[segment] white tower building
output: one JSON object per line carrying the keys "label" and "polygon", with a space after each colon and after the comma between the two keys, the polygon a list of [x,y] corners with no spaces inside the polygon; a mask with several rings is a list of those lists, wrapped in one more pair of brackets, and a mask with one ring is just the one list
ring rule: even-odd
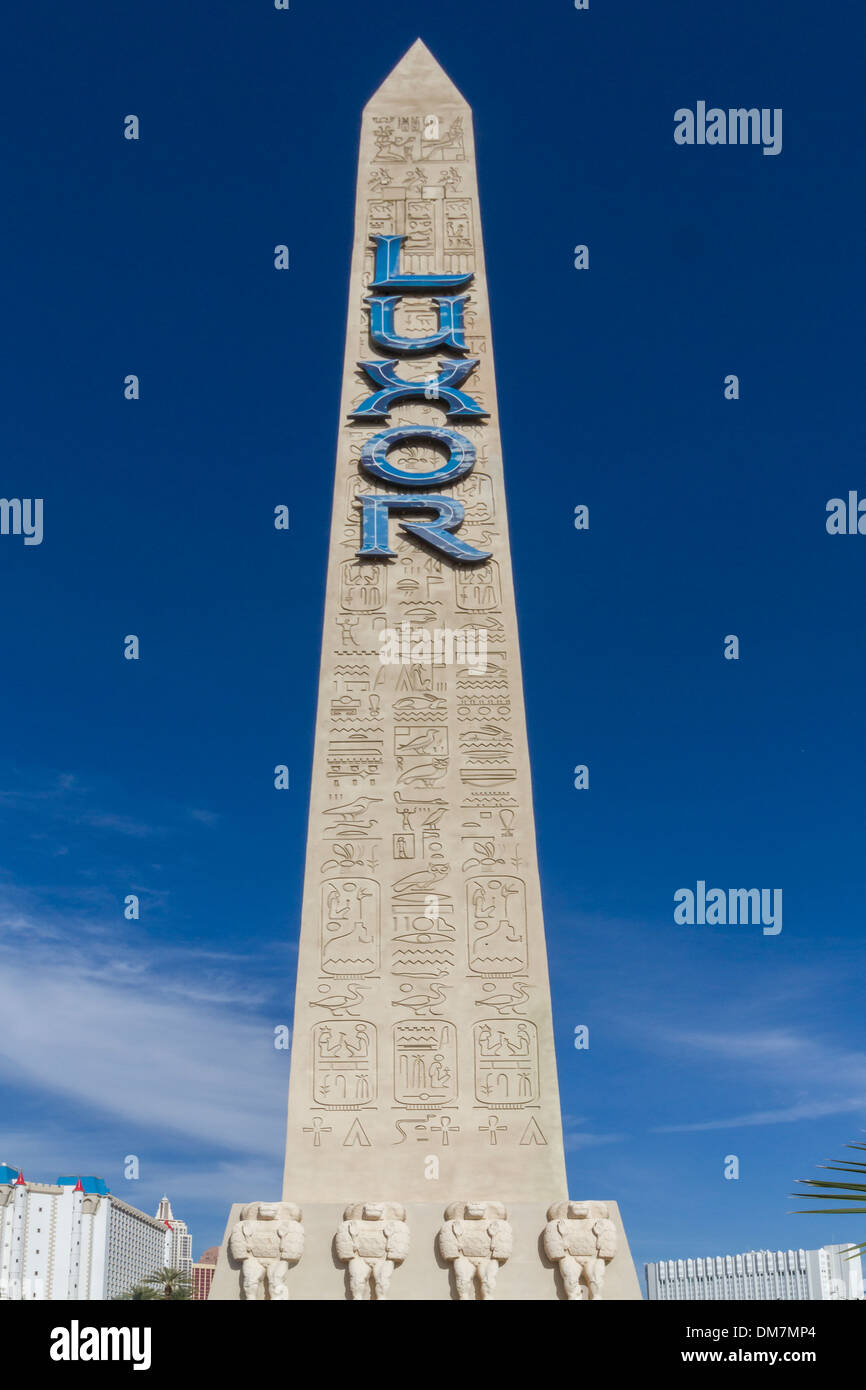
{"label": "white tower building", "polygon": [[155,1219],[162,1221],[170,1234],[167,1263],[168,1267],[179,1270],[191,1277],[193,1264],[192,1255],[192,1237],[185,1222],[179,1219],[174,1218],[170,1202],[166,1195],[162,1195]]}
{"label": "white tower building", "polygon": [[848,1259],[849,1245],[829,1245],[815,1250],[762,1250],[722,1256],[660,1261],[645,1265],[649,1300],[767,1300],[778,1301],[807,1300],[859,1300],[865,1298],[861,1259]]}
{"label": "white tower building", "polygon": [[113,1195],[100,1178],[60,1178],[55,1185],[26,1181],[20,1171],[0,1164],[0,1299],[66,1301],[111,1299],[143,1280],[149,1274],[171,1262],[173,1229]]}

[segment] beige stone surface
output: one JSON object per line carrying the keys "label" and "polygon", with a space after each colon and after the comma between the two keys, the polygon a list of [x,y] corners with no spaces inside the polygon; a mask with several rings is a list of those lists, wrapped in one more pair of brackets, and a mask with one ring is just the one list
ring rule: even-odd
{"label": "beige stone surface", "polygon": [[[371,99],[363,114],[336,472],[326,596],[293,1034],[283,1199],[303,1209],[304,1254],[284,1277],[289,1299],[341,1300],[382,1294],[392,1301],[489,1297],[507,1300],[566,1299],[562,1269],[569,1270],[573,1292],[587,1258],[608,1300],[641,1298],[617,1206],[608,1202],[610,1227],[601,1254],[547,1256],[543,1239],[550,1209],[568,1202],[542,912],[472,121],[468,104],[419,40]],[[348,418],[376,388],[357,363],[397,356],[371,342],[366,301],[374,275],[373,234],[404,236],[401,273],[473,274],[466,303],[466,352],[477,364],[461,387],[488,415],[451,422],[437,399],[395,401],[387,421]],[[468,565],[433,552],[390,522],[392,560],[357,559],[361,538],[358,494],[394,492],[359,469],[361,445],[381,430],[414,424],[453,428],[477,450],[474,470],[458,482],[433,489],[465,505],[459,536],[492,558]],[[488,660],[382,664],[380,633],[405,623],[416,630],[484,633]],[[396,332],[411,338],[437,331],[432,298],[406,291],[396,309]],[[401,357],[397,371],[403,380],[434,377],[461,354],[439,348]],[[210,1298],[241,1298],[241,1269],[224,1242]],[[397,449],[388,458],[411,472],[436,467],[443,456],[426,443]],[[530,470],[537,461],[518,457],[511,466]]]}
{"label": "beige stone surface", "polygon": [[[513,1250],[498,1272],[494,1301],[518,1301],[567,1300],[559,1270],[544,1254],[543,1235],[547,1221],[547,1204],[542,1202],[516,1203],[507,1207]],[[388,1302],[456,1300],[455,1278],[449,1262],[440,1254],[439,1233],[444,1221],[447,1197],[435,1202],[407,1204],[405,1210],[409,1236],[408,1254],[393,1272],[387,1294]],[[344,1201],[307,1205],[304,1210],[305,1246],[301,1261],[290,1269],[286,1278],[289,1301],[346,1301],[349,1297],[349,1280],[344,1262],[336,1254],[336,1237],[344,1218]],[[641,1293],[616,1202],[606,1201],[617,1235],[616,1255],[606,1268],[604,1301],[640,1300]],[[237,1301],[241,1296],[241,1270],[228,1251],[228,1239],[243,1207],[238,1203],[230,1214],[209,1298],[221,1301]]]}
{"label": "beige stone surface", "polygon": [[[426,1156],[438,1157],[441,1181],[457,1193],[481,1186],[503,1201],[567,1197],[508,532],[471,113],[459,92],[419,40],[364,110],[327,590],[294,1025],[284,1191],[287,1201],[324,1201],[348,1187],[367,1196],[395,1194],[403,1202],[430,1200]],[[443,402],[397,402],[387,422],[348,420],[348,414],[375,389],[356,363],[389,355],[370,341],[365,300],[373,277],[372,233],[405,234],[402,271],[474,272],[466,310],[468,355],[480,361],[462,388],[489,412],[488,420],[448,424]],[[357,492],[387,491],[358,471],[359,446],[377,431],[413,422],[452,427],[475,444],[478,460],[468,479],[433,490],[458,497],[468,509],[459,536],[493,554],[489,565],[465,565],[435,555],[390,523],[397,559],[356,561],[360,538]],[[407,622],[429,630],[482,628],[488,636],[487,672],[453,664],[382,665],[378,632]],[[412,292],[403,297],[397,329],[411,337],[436,326],[431,299]],[[439,348],[399,364],[403,378],[436,375],[440,358],[461,359]]]}

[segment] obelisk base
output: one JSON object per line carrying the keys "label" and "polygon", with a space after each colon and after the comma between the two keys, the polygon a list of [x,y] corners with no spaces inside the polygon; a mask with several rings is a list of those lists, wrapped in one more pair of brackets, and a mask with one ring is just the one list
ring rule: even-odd
{"label": "obelisk base", "polygon": [[[507,1203],[507,1220],[511,1230],[511,1253],[499,1268],[493,1297],[498,1301],[566,1300],[566,1293],[560,1269],[545,1254],[544,1233],[549,1220],[547,1203]],[[405,1220],[409,1233],[409,1253],[394,1269],[387,1295],[388,1301],[436,1301],[457,1299],[454,1266],[442,1257],[438,1238],[451,1197],[434,1202],[405,1204]],[[346,1264],[337,1256],[336,1237],[343,1223],[347,1202],[302,1205],[301,1222],[304,1229],[304,1249],[301,1258],[289,1268],[286,1278],[289,1301],[347,1301],[351,1296]],[[602,1291],[604,1302],[643,1299],[617,1204],[606,1200],[609,1218],[616,1230],[616,1252],[605,1268]],[[214,1301],[242,1300],[242,1268],[228,1248],[231,1235],[245,1204],[234,1204],[231,1210],[209,1296]],[[390,1195],[398,1202],[399,1193]]]}

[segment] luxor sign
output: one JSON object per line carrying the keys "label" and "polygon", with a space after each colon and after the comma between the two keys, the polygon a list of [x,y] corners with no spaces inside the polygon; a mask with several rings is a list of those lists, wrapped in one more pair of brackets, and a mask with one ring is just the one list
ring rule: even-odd
{"label": "luxor sign", "polygon": [[[396,494],[357,494],[362,511],[362,544],[356,555],[366,558],[395,557],[389,543],[390,513],[433,513],[433,519],[402,520],[399,527],[454,560],[465,563],[487,561],[491,553],[472,546],[455,534],[464,520],[465,508],[458,499],[425,490],[453,485],[473,469],[476,456],[472,442],[451,428],[415,424],[378,432],[363,444],[359,465],[369,477],[407,491]],[[370,310],[370,338],[379,348],[419,356],[442,348],[465,354],[464,306],[468,295],[459,293],[471,283],[474,274],[406,274],[399,268],[403,235],[375,235],[375,274],[370,289],[376,292],[365,300]],[[399,376],[400,359],[376,359],[357,363],[377,388],[350,416],[356,420],[386,420],[397,401],[434,399],[445,404],[448,421],[486,419],[487,411],[460,389],[480,359],[467,357],[462,360],[439,360],[439,377],[406,381]],[[404,293],[431,296],[438,311],[438,332],[407,338],[396,333],[395,310]],[[392,448],[410,443],[443,445],[448,457],[441,465],[424,472],[408,472],[388,458]]]}

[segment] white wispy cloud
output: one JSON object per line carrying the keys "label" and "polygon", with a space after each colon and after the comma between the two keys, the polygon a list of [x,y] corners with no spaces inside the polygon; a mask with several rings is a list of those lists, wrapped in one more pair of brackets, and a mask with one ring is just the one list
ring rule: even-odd
{"label": "white wispy cloud", "polygon": [[772,1082],[774,1090],[789,1089],[793,1099],[786,1105],[756,1108],[730,1116],[654,1127],[653,1133],[689,1132],[791,1123],[837,1114],[866,1112],[866,1053],[844,1048],[803,1031],[799,1032],[783,1028],[747,1029],[734,1027],[721,1031],[665,1031],[666,1039],[678,1048],[708,1055],[718,1063],[731,1062],[749,1066],[749,1083],[754,1088]]}
{"label": "white wispy cloud", "polygon": [[164,833],[164,829],[142,822],[123,814],[104,812],[88,812],[78,818],[80,822],[96,829],[102,829],[137,838],[145,838],[158,834]]}
{"label": "white wispy cloud", "polygon": [[850,1099],[840,1098],[835,1100],[803,1102],[786,1107],[752,1112],[719,1119],[691,1123],[668,1125],[653,1127],[652,1133],[675,1133],[726,1130],[731,1128],[791,1123],[838,1114],[862,1112],[866,1115],[866,1095]]}
{"label": "white wispy cloud", "polygon": [[590,1147],[622,1142],[629,1136],[621,1133],[585,1133],[567,1132],[564,1135],[564,1146],[567,1151],[574,1151]]}
{"label": "white wispy cloud", "polygon": [[273,1030],[237,1010],[181,997],[171,1001],[141,981],[134,987],[91,979],[83,969],[7,967],[0,973],[0,1015],[4,1019],[0,1047],[7,1077],[32,1088],[69,1097],[78,1104],[109,1113],[161,1134],[167,1131],[198,1138],[202,1143],[263,1154],[279,1150],[282,1124],[275,1121],[282,1107],[281,1084],[268,1051],[273,1052]]}
{"label": "white wispy cloud", "polygon": [[[850,1031],[826,1002],[850,995],[851,981],[862,976],[865,952],[860,941],[839,942],[831,954],[806,966],[789,956],[760,970],[744,970],[742,955],[730,955],[724,938],[702,937],[700,951],[684,952],[682,935],[659,933],[657,923],[587,913],[564,916],[570,928],[557,952],[554,982],[560,991],[603,992],[607,981],[587,974],[585,960],[615,949],[620,967],[615,992],[605,996],[605,1026],[621,1047],[632,1048],[637,1074],[643,1076],[650,1057],[656,1075],[661,1068],[671,1081],[653,1103],[659,1123],[650,1126],[649,1133],[680,1133],[797,1123],[835,1115],[866,1114],[866,1052],[850,1047]],[[708,1115],[701,1099],[708,1096],[716,1097]],[[763,943],[755,947],[764,962]],[[660,997],[672,1006],[659,1009]]]}
{"label": "white wispy cloud", "polygon": [[64,1097],[93,1113],[124,1120],[155,1135],[182,1135],[219,1149],[269,1157],[280,1153],[284,1137],[287,1054],[273,1049],[274,1027],[287,1022],[288,1007],[274,1005],[269,989],[258,990],[221,960],[215,971],[209,953],[161,946],[157,952],[126,937],[121,947],[100,925],[54,917],[49,911],[0,902],[0,938],[3,942],[0,975],[0,1056],[6,1081],[38,1095]]}
{"label": "white wispy cloud", "polygon": [[[7,774],[6,786],[0,786],[0,806],[35,818],[40,829],[35,834],[40,838],[47,838],[45,827],[49,824],[62,825],[67,832],[75,825],[137,839],[165,836],[190,821],[213,828],[221,821],[221,815],[207,808],[183,806],[168,802],[159,807],[159,823],[134,816],[105,803],[119,800],[124,792],[117,786],[90,787],[73,773],[54,773],[42,786],[34,786],[25,777],[13,771]],[[64,845],[54,853],[66,853]]]}

